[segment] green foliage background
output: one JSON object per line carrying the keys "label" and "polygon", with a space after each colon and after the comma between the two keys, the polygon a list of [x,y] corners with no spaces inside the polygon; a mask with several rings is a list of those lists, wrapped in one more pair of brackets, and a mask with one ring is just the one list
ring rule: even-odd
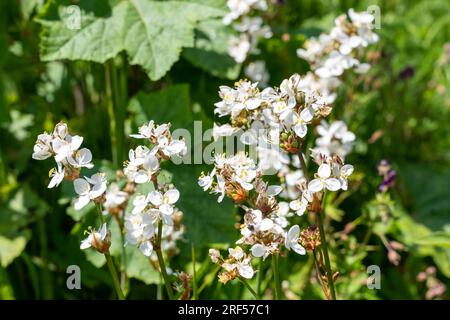
{"label": "green foliage background", "polygon": [[[202,0],[168,1],[135,0],[83,1],[6,0],[0,2],[0,224],[0,299],[93,299],[114,297],[103,256],[91,251],[81,252],[78,246],[87,225],[97,225],[92,206],[76,213],[69,205],[73,192],[70,184],[64,182],[61,189],[46,189],[49,164],[44,161],[32,161],[31,155],[36,136],[62,119],[68,122],[71,130],[85,137],[85,145],[93,151],[95,165],[112,175],[126,157],[126,151],[135,144],[127,136],[148,119],[172,123],[173,127],[193,129],[193,120],[202,120],[204,129],[211,127],[214,120],[213,109],[219,85],[230,85],[243,74],[240,67],[226,53],[226,42],[232,31],[222,25],[221,18],[226,12],[225,1]],[[381,8],[380,42],[369,49],[379,54],[369,74],[363,77],[347,73],[331,118],[344,120],[357,137],[356,150],[346,159],[357,169],[351,189],[336,199],[331,199],[327,210],[328,222],[334,235],[332,242],[333,269],[341,272],[336,285],[340,299],[424,299],[427,287],[416,280],[416,275],[430,265],[437,266],[437,278],[450,287],[450,116],[450,3],[445,0],[402,1],[290,0],[278,2],[266,16],[274,32],[273,38],[262,42],[261,54],[271,74],[270,85],[276,85],[295,72],[302,74],[308,70],[308,64],[297,57],[295,52],[307,38],[331,29],[334,18],[352,7],[359,11],[375,4]],[[206,165],[177,166],[168,164],[165,169],[181,192],[180,208],[184,211],[185,241],[179,244],[181,254],[170,261],[172,269],[192,273],[191,244],[195,244],[197,274],[201,299],[230,299],[251,298],[239,282],[223,286],[216,281],[215,268],[207,257],[207,248],[213,244],[226,249],[237,237],[236,212],[230,201],[219,204],[196,185],[197,178]],[[129,299],[153,299],[161,297],[160,277],[134,248],[126,247],[127,268]],[[311,277],[312,257],[290,257],[281,261],[282,278],[288,280],[295,298],[323,299],[321,290]],[[376,196],[379,181],[375,163],[384,158],[390,159],[398,173],[398,183],[390,195]],[[82,10],[81,30],[71,30],[65,27],[63,6],[78,4]],[[398,267],[389,262],[382,238],[402,242],[405,246]],[[378,264],[382,271],[382,290],[370,290],[365,286],[366,266]],[[67,290],[66,285],[66,267],[75,264],[82,269],[82,290]],[[342,230],[351,221],[356,228],[343,241]],[[113,238],[112,254],[120,260],[120,249]],[[270,267],[262,273],[266,284],[271,281]],[[112,133],[112,121],[123,124]],[[389,224],[380,218],[389,215]]]}

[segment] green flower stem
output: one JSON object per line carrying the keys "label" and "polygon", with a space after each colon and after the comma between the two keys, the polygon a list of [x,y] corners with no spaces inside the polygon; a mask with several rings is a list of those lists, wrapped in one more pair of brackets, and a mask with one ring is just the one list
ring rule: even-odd
{"label": "green flower stem", "polygon": [[328,285],[330,291],[330,295],[332,300],[336,300],[336,296],[334,284],[333,279],[333,274],[331,268],[330,260],[328,251],[328,247],[324,228],[323,213],[324,212],[325,198],[326,193],[324,193],[320,212],[317,213],[319,230],[320,230],[321,244],[322,250],[324,257],[326,272],[327,273]]}
{"label": "green flower stem", "polygon": [[160,267],[160,270],[163,277],[165,286],[170,300],[174,300],[174,293],[169,281],[163,255],[161,250],[162,230],[162,220],[160,220],[158,224],[158,228],[157,245],[156,251]]}
{"label": "green flower stem", "polygon": [[238,278],[250,292],[254,297],[257,300],[259,300],[258,294],[256,292],[244,278],[240,277]]}
{"label": "green flower stem", "polygon": [[116,122],[113,93],[112,76],[112,71],[111,69],[114,63],[110,62],[105,64],[105,85],[107,110],[109,119],[109,127],[110,131],[109,133],[111,141],[111,148],[113,164],[117,167],[119,166],[118,159],[117,145]]}
{"label": "green flower stem", "polygon": [[257,290],[256,290],[259,297],[261,297],[262,296],[261,289],[263,277],[263,258],[260,258],[259,265],[258,281],[257,284]]}
{"label": "green flower stem", "polygon": [[[114,288],[116,292],[117,296],[119,300],[124,300],[125,298],[121,288],[120,283],[115,266],[113,262],[112,258],[109,253],[104,253],[109,271],[110,272],[113,283]],[[105,222],[104,217],[103,217],[101,204],[96,204],[96,206],[98,210],[97,211],[101,224],[102,226]]]}
{"label": "green flower stem", "polygon": [[196,265],[196,259],[194,242],[192,242],[191,250],[193,269],[193,298],[194,300],[198,300],[198,293],[197,284]]}
{"label": "green flower stem", "polygon": [[120,283],[112,258],[109,253],[104,253],[105,256],[107,264],[109,270],[113,281],[113,285],[119,300],[125,300],[120,284]]}
{"label": "green flower stem", "polygon": [[275,291],[275,300],[281,300],[282,298],[282,293],[280,276],[279,271],[279,265],[278,261],[279,256],[278,254],[274,254],[273,256],[272,254],[272,266],[274,277],[274,284],[275,288],[274,293]]}

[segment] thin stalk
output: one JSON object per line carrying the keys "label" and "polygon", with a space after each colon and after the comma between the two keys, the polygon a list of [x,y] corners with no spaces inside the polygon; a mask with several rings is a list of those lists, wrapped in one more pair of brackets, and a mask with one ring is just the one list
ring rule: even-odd
{"label": "thin stalk", "polygon": [[[198,294],[200,294],[210,283],[214,281],[216,274],[220,271],[221,267],[220,265],[216,266],[211,275],[213,276],[209,279],[211,279],[213,280],[208,281],[208,279],[205,279],[205,280],[200,287],[198,291]],[[207,278],[206,276],[205,278]]]}
{"label": "thin stalk", "polygon": [[336,300],[336,296],[333,278],[328,250],[328,248],[325,231],[324,228],[323,216],[325,201],[325,194],[324,192],[321,209],[318,213],[317,212],[319,231],[320,229],[321,244],[322,250],[324,257],[326,272],[327,273],[328,285],[331,297],[332,300]]}
{"label": "thin stalk", "polygon": [[169,281],[163,255],[161,250],[162,230],[162,220],[160,220],[158,224],[158,229],[157,246],[156,251],[160,267],[160,270],[163,277],[166,290],[170,300],[174,300],[174,293]]}
{"label": "thin stalk", "polygon": [[282,293],[280,277],[279,270],[278,258],[278,254],[274,254],[273,256],[272,254],[272,266],[274,277],[274,283],[275,291],[274,289],[275,295],[275,300],[281,300],[282,298]]}
{"label": "thin stalk", "polygon": [[259,300],[259,297],[257,293],[256,292],[244,278],[240,277],[239,278],[239,279],[250,292],[254,297],[257,300]]}
{"label": "thin stalk", "polygon": [[301,151],[298,155],[303,173],[304,176],[308,183],[310,181],[309,174],[308,172],[306,163],[302,154],[302,152]]}
{"label": "thin stalk", "polygon": [[262,296],[261,291],[262,282],[263,274],[263,260],[264,259],[260,258],[259,265],[259,270],[257,286],[257,293],[260,298]]}
{"label": "thin stalk", "polygon": [[314,249],[313,251],[314,263],[317,275],[318,280],[327,299],[329,300],[329,295],[327,291],[324,283],[323,282],[321,277],[322,273],[318,264],[316,255],[316,251]]}
{"label": "thin stalk", "polygon": [[[124,223],[121,217],[117,216],[115,216],[116,222],[118,223],[120,232],[121,240],[121,264],[123,267],[124,272],[121,272],[120,279],[121,287],[124,292],[127,292],[127,276],[125,271],[126,269],[127,262],[125,248],[125,236],[123,232],[124,228]],[[124,213],[123,210],[121,216],[123,217]]]}
{"label": "thin stalk", "polygon": [[192,243],[191,250],[193,269],[193,298],[194,300],[198,300],[197,280],[196,269],[196,263],[195,246],[193,241]]}
{"label": "thin stalk", "polygon": [[125,300],[120,284],[120,283],[112,258],[109,253],[104,253],[105,256],[107,264],[109,270],[113,281],[113,285],[119,300]]}
{"label": "thin stalk", "polygon": [[[121,288],[120,283],[115,266],[109,252],[105,253],[104,253],[109,271],[113,282],[113,286],[116,292],[117,296],[119,300],[124,300],[125,298]],[[104,217],[103,217],[101,204],[96,204],[96,206],[98,210],[97,211],[101,224],[102,226],[105,222]]]}
{"label": "thin stalk", "polygon": [[117,168],[119,164],[118,159],[118,151],[117,147],[118,143],[117,141],[116,124],[116,120],[114,106],[113,90],[112,79],[112,70],[111,70],[113,63],[105,63],[105,88],[107,100],[106,102],[108,115],[109,119],[109,127],[110,131],[109,133],[111,141],[111,150],[113,163]]}
{"label": "thin stalk", "polygon": [[[126,87],[122,87],[122,81],[120,81],[118,77],[121,76],[121,70],[117,70],[114,60],[111,60],[110,65],[110,77],[112,89],[113,107],[115,123],[115,136],[116,144],[115,146],[116,160],[119,165],[123,162],[123,158],[124,150],[123,152],[124,142],[124,126],[126,105]],[[117,73],[120,72],[120,75]]]}

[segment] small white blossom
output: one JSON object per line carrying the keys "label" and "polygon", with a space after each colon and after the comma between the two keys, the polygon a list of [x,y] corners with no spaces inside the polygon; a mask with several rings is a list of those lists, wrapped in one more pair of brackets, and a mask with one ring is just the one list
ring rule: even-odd
{"label": "small white blossom", "polygon": [[65,170],[62,166],[61,163],[57,163],[57,168],[55,168],[51,169],[50,174],[51,180],[48,186],[48,188],[53,188],[59,186],[59,185],[62,181],[64,178],[65,174]]}
{"label": "small white blossom", "polygon": [[317,178],[310,181],[308,185],[308,190],[313,193],[319,192],[326,188],[331,191],[336,191],[340,189],[341,185],[339,180],[331,177],[331,169],[329,164],[324,163],[320,165],[317,174]]}
{"label": "small white blossom", "polygon": [[106,190],[106,183],[107,183],[105,175],[100,173],[96,173],[89,178],[87,177],[83,178],[79,178],[74,181],[74,188],[79,197],[76,200],[74,204],[75,210],[79,210],[86,206],[90,201],[98,198],[104,194]]}
{"label": "small white blossom", "polygon": [[298,225],[293,225],[286,234],[285,241],[285,245],[288,250],[292,250],[298,254],[303,255],[307,254],[305,248],[298,243],[298,241],[300,234],[300,229]]}

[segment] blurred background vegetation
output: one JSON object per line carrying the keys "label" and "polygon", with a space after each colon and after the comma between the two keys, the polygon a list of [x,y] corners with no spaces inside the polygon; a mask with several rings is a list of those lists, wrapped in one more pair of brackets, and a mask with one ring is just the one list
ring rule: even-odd
{"label": "blurred background vegetation", "polygon": [[[352,8],[360,12],[372,4],[381,7],[380,41],[367,52],[373,66],[368,75],[346,74],[331,118],[344,120],[357,137],[354,151],[346,160],[357,168],[350,190],[338,199],[331,199],[327,209],[328,223],[333,232],[333,269],[341,272],[336,284],[340,299],[426,299],[437,285],[450,287],[450,116],[450,2],[443,0],[404,1],[290,0],[275,2],[266,18],[275,35],[261,44],[261,58],[265,61],[271,76],[269,84],[276,85],[295,72],[302,74],[308,70],[308,64],[295,55],[306,39],[332,27],[334,18]],[[96,16],[106,17],[118,1],[73,1],[5,0],[0,2],[0,238],[0,299],[93,299],[113,297],[109,276],[101,256],[94,252],[79,250],[79,242],[87,225],[98,225],[89,213],[92,207],[77,213],[69,206],[73,194],[70,183],[56,189],[47,189],[49,163],[32,161],[31,155],[36,136],[45,130],[49,132],[60,119],[67,121],[72,132],[83,135],[86,147],[93,151],[95,164],[112,175],[126,157],[126,151],[135,145],[126,137],[147,119],[172,123],[174,128],[193,128],[193,120],[202,120],[204,129],[212,127],[214,103],[218,101],[218,86],[231,84],[242,75],[241,67],[228,60],[220,44],[201,31],[202,24],[195,26],[196,43],[193,48],[183,48],[179,57],[158,75],[146,71],[145,66],[130,65],[123,50],[104,59],[102,63],[76,59],[61,59],[52,51],[50,34],[59,28],[56,7],[61,4],[78,4]],[[211,243],[229,245],[237,238],[235,210],[229,201],[220,205],[195,184],[199,173],[208,168],[203,165],[178,167],[169,164],[166,169],[181,192],[180,206],[183,211],[186,228],[185,241],[179,243],[180,254],[169,261],[172,269],[192,273],[191,244],[195,245],[200,298],[231,299],[250,298],[239,283],[223,286],[216,281],[215,269],[206,255]],[[309,257],[290,257],[281,262],[282,278],[289,281],[286,295],[293,298],[323,299],[321,289],[311,276],[312,261]],[[129,299],[154,299],[160,297],[160,278],[144,258],[134,257],[136,251],[129,251],[130,259],[136,261],[124,271],[129,279]],[[378,194],[380,179],[375,168],[380,159],[389,159],[398,175],[396,186],[388,193]],[[82,290],[67,290],[66,285],[66,267],[75,264],[82,269]],[[365,286],[366,266],[379,265],[382,271],[381,290],[370,290]],[[388,254],[385,244],[395,241],[399,258]],[[111,133],[111,120],[122,122],[123,127]],[[220,7],[224,1],[191,1]],[[114,117],[111,111],[111,100],[116,111]],[[121,146],[114,151],[112,141]],[[270,267],[264,274],[270,279]],[[444,291],[437,298],[449,296]]]}

